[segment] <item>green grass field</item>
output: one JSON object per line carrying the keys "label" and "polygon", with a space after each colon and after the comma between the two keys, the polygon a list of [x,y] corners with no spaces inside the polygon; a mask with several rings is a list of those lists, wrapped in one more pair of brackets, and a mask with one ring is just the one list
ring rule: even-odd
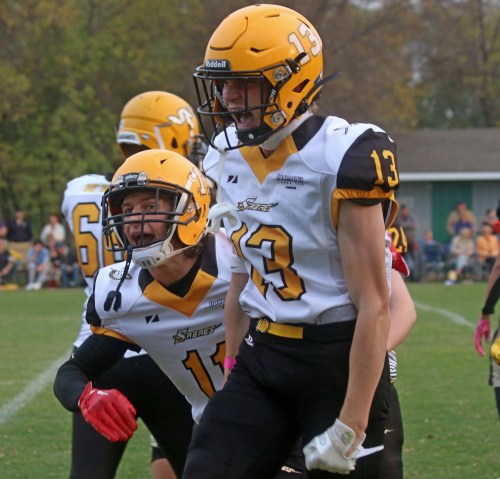
{"label": "green grass field", "polygon": [[[473,330],[485,293],[485,283],[447,287],[440,284],[409,284],[412,295],[417,304],[418,321],[409,338],[398,350],[399,366],[398,386],[405,424],[405,439],[404,458],[406,479],[500,479],[500,461],[498,453],[499,422],[492,390],[487,384],[488,361],[476,354],[473,345]],[[0,478],[5,479],[27,479],[64,478],[68,476],[70,451],[70,414],[59,405],[52,392],[52,382],[57,364],[64,360],[78,331],[84,292],[78,290],[0,291]],[[118,479],[136,479],[149,478],[149,435],[141,423],[135,438],[130,442],[117,475]]]}

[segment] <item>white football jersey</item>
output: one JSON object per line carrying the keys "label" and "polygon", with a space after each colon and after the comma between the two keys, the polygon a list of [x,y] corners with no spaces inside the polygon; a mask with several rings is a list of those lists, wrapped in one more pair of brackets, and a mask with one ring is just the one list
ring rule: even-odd
{"label": "white football jersey", "polygon": [[[100,268],[123,260],[124,256],[106,250],[102,229],[102,217],[101,202],[103,193],[109,187],[109,182],[104,175],[88,174],[71,180],[67,184],[61,208],[62,213],[73,235],[76,252],[83,276],[87,284],[85,292],[88,298],[92,292],[94,274]],[[74,344],[77,348],[91,333],[90,329],[85,320],[86,301],[85,300],[81,329]]]}
{"label": "white football jersey", "polygon": [[[243,308],[252,318],[267,317],[276,322],[318,324],[329,318],[339,321],[355,319],[356,312],[349,295],[341,267],[336,228],[339,202],[343,199],[383,199],[387,223],[391,223],[396,213],[394,191],[399,184],[395,144],[382,129],[372,124],[349,124],[340,118],[312,116],[280,144],[268,158],[264,158],[259,147],[245,147],[221,153],[211,147],[202,164],[207,175],[217,182],[220,189],[220,202],[234,205],[235,215],[234,221],[224,220],[226,231],[240,257],[245,259],[250,280],[239,298]],[[388,250],[390,242],[387,236],[386,275],[390,279],[391,258]],[[227,143],[222,132],[215,140],[221,151]],[[226,133],[234,140],[235,130],[231,127]]]}
{"label": "white football jersey", "polygon": [[106,334],[124,339],[144,348],[192,405],[193,417],[197,423],[209,398],[214,392],[222,387],[224,379],[225,340],[223,315],[226,294],[228,290],[231,275],[229,263],[233,248],[222,232],[208,237],[200,268],[187,294],[181,298],[166,289],[152,277],[148,271],[132,263],[120,290],[122,300],[121,306],[117,312],[112,309],[108,311],[104,307],[108,293],[115,291],[124,271],[125,262],[104,268],[97,273],[93,294],[88,303],[87,318],[95,334]]}

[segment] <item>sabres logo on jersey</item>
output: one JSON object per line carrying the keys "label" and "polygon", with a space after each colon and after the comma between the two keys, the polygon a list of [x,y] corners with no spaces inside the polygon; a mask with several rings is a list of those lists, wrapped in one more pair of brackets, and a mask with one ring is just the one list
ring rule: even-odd
{"label": "sabres logo on jersey", "polygon": [[257,203],[255,198],[248,198],[241,202],[238,202],[237,206],[239,211],[247,210],[264,212],[268,212],[274,207],[278,205],[278,203]]}
{"label": "sabres logo on jersey", "polygon": [[202,337],[208,336],[214,333],[223,323],[218,324],[209,326],[199,329],[194,329],[190,330],[189,328],[185,328],[177,331],[177,333],[173,336],[174,344],[197,338]]}
{"label": "sabres logo on jersey", "polygon": [[[124,270],[124,268],[116,269],[112,268],[109,273],[109,277],[114,280],[121,280],[123,276]],[[128,273],[125,279],[131,279],[131,275],[129,274]]]}

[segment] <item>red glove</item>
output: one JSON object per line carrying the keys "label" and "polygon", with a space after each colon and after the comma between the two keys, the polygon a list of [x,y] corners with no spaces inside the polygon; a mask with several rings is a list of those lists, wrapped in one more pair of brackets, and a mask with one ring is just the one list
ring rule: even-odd
{"label": "red glove", "polygon": [[401,273],[407,278],[410,274],[410,270],[407,263],[406,262],[401,254],[397,252],[395,248],[391,242],[390,251],[391,249],[392,259],[392,268],[397,271]]}
{"label": "red glove", "polygon": [[481,343],[483,338],[488,342],[490,338],[490,323],[489,319],[482,315],[476,327],[474,335],[474,343],[476,349],[480,355],[485,356],[485,352],[483,348]]}
{"label": "red glove", "polygon": [[88,382],[78,402],[81,412],[85,420],[90,424],[102,435],[112,442],[120,441],[124,442],[131,438],[134,432],[138,427],[136,420],[135,421],[136,410],[126,397],[117,389],[103,390],[96,389],[92,387],[92,383]]}

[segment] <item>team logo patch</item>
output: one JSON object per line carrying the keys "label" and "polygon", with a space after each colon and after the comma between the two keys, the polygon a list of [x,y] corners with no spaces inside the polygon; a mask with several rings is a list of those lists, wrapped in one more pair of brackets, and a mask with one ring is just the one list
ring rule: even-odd
{"label": "team logo patch", "polygon": [[153,315],[149,315],[145,316],[145,320],[147,324],[161,321],[159,319],[158,313]]}
{"label": "team logo patch", "polygon": [[208,306],[211,309],[224,309],[225,303],[225,298],[219,298],[221,299],[214,300],[210,300]]}
{"label": "team logo patch", "polygon": [[[109,273],[109,277],[114,280],[121,280],[123,276],[124,271],[124,267],[120,269],[116,269],[112,268]],[[131,276],[128,272],[127,275],[125,279],[131,279]]]}
{"label": "team logo patch", "polygon": [[173,336],[174,344],[181,342],[184,342],[189,340],[198,338],[208,336],[212,334],[220,327],[222,323],[218,324],[199,329],[193,329],[187,328],[176,331],[178,332]]}
{"label": "team logo patch", "polygon": [[173,124],[180,126],[187,124],[189,125],[190,131],[194,130],[195,126],[194,119],[194,113],[189,109],[183,107],[178,110],[177,113],[178,116],[172,115],[168,116],[168,123],[159,126],[169,126]]}
{"label": "team logo patch", "polygon": [[239,211],[247,210],[254,211],[264,212],[268,212],[274,207],[278,205],[278,203],[257,203],[255,198],[248,198],[242,202],[238,202],[237,206]]}
{"label": "team logo patch", "polygon": [[304,184],[304,178],[301,176],[294,176],[279,174],[272,180],[275,182],[285,185],[285,188],[290,189],[297,189],[297,186],[303,186]]}

